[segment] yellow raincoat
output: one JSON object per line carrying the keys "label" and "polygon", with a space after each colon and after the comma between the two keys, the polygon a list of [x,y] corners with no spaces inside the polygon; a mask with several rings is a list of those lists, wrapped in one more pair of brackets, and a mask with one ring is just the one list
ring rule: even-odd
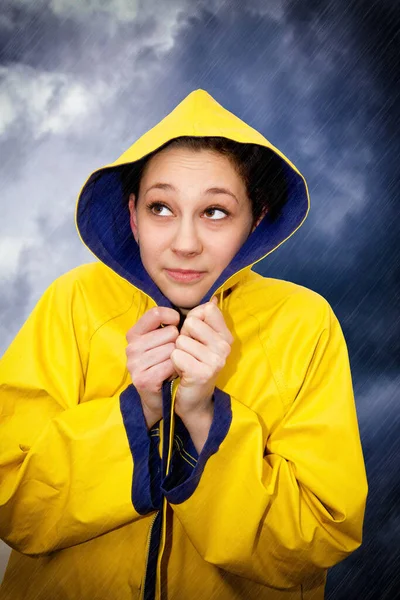
{"label": "yellow raincoat", "polygon": [[[314,291],[293,283],[259,275],[250,268],[271,253],[302,225],[310,208],[306,182],[294,165],[259,133],[216,102],[206,91],[199,89],[189,94],[173,111],[135,142],[116,162],[93,173],[82,188],[76,207],[76,223],[82,241],[99,260],[76,268],[57,278],[47,289],[3,357],[0,366],[0,537],[13,549],[0,593],[0,600],[144,600],[323,599],[327,568],[341,561],[360,546],[368,488],[359,433],[347,350],[341,327],[328,302]],[[139,397],[126,366],[126,333],[145,312],[156,305],[173,307],[145,271],[130,227],[128,207],[121,208],[121,166],[142,158],[171,139],[183,135],[218,136],[261,145],[281,158],[289,194],[280,218],[272,223],[267,214],[202,300],[202,304],[217,294],[219,307],[234,338],[233,348],[218,378],[214,396],[214,417],[207,440],[199,456],[182,421],[174,414],[173,404],[179,378],[163,384],[163,418],[148,432]]]}

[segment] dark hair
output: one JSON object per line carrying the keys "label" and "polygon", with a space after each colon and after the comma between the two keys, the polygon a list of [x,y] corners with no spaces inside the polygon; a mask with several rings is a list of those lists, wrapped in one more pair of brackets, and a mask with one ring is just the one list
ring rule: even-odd
{"label": "dark hair", "polygon": [[205,137],[187,136],[181,136],[171,140],[135,163],[126,165],[122,169],[122,178],[124,198],[123,203],[127,206],[131,192],[138,198],[140,181],[146,164],[155,154],[168,147],[186,148],[193,151],[208,150],[217,152],[225,156],[230,160],[245,183],[247,194],[252,204],[253,226],[266,209],[272,222],[278,217],[283,206],[287,200],[287,185],[284,173],[283,160],[268,148],[255,144],[241,143],[223,137],[209,136]]}

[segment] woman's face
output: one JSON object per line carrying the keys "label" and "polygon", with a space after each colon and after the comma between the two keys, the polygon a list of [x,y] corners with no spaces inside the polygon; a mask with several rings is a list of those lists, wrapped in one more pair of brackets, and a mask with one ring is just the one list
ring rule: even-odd
{"label": "woman's face", "polygon": [[[247,196],[245,185],[229,159],[216,152],[206,150],[196,151],[180,148],[166,148],[151,158],[146,165],[140,182],[139,197],[135,207],[135,194],[129,196],[130,223],[135,240],[139,242],[141,259],[147,272],[165,296],[185,315],[198,304],[234,256],[261,219],[252,227],[251,203]],[[167,272],[175,269],[201,271],[201,276],[191,280],[178,280]]]}

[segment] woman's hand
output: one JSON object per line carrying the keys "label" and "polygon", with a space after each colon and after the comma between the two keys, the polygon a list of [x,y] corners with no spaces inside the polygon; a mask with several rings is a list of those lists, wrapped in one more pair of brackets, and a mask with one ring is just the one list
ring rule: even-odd
{"label": "woman's hand", "polygon": [[189,415],[206,413],[212,410],[212,398],[218,374],[224,366],[231,349],[234,338],[226,325],[222,314],[217,305],[217,298],[214,296],[211,302],[196,307],[188,313],[180,333],[175,342],[175,348],[171,354],[171,359],[176,371],[181,378],[175,398],[175,413],[183,419]]}
{"label": "woman's hand", "polygon": [[[179,312],[170,308],[156,306],[147,311],[127,333],[126,338],[128,345],[126,349],[127,363],[127,368],[130,373],[133,384],[139,393],[146,421],[149,429],[156,422],[162,418],[162,384],[165,379],[178,376],[170,359],[171,352],[175,349],[175,342],[179,334],[178,327],[180,317]],[[160,328],[160,324],[166,324],[165,328]]]}

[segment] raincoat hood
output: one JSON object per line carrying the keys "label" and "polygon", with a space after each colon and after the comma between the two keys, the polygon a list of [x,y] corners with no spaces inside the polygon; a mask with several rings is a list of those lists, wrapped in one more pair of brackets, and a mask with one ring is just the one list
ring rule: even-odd
{"label": "raincoat hood", "polygon": [[84,185],[78,197],[75,216],[77,229],[82,241],[97,258],[151,298],[160,306],[173,307],[169,299],[164,295],[145,270],[140,255],[140,250],[131,230],[128,205],[123,201],[122,167],[136,162],[175,138],[183,136],[220,136],[237,142],[256,144],[273,151],[282,162],[282,171],[286,182],[288,198],[278,218],[273,220],[267,213],[205,295],[199,304],[209,301],[214,294],[220,294],[220,307],[222,308],[223,292],[239,280],[256,263],[260,261],[282,244],[302,225],[309,211],[310,202],[306,181],[296,167],[260,133],[225,108],[203,89],[197,89],[184,98],[169,114],[143,135],[114,162],[93,172]]}

